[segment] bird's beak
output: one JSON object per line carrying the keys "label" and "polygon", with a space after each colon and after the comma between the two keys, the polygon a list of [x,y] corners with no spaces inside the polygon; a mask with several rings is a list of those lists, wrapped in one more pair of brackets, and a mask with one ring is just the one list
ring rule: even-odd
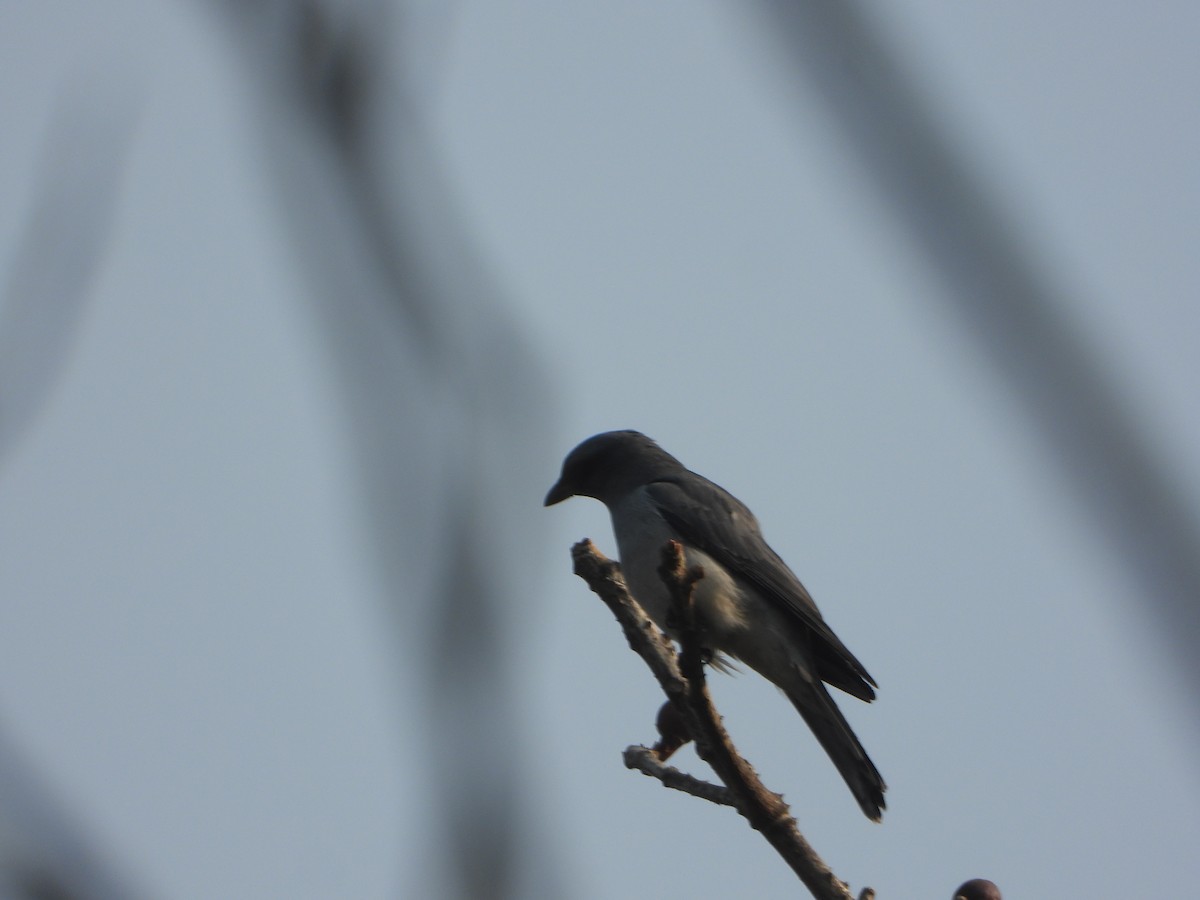
{"label": "bird's beak", "polygon": [[550,506],[558,503],[572,496],[574,491],[560,479],[551,487],[544,500],[544,506]]}

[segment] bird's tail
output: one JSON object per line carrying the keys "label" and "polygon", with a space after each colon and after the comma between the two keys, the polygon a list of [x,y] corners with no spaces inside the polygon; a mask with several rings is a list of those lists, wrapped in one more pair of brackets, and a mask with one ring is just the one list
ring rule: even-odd
{"label": "bird's tail", "polygon": [[884,799],[885,783],[838,707],[820,682],[805,684],[797,689],[784,691],[825,750],[854,795],[863,811],[872,820],[878,822],[886,805]]}

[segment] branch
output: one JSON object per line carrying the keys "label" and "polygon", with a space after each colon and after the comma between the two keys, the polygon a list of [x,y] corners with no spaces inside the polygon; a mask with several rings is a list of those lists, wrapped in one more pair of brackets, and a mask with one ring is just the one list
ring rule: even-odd
{"label": "branch", "polygon": [[686,793],[719,805],[736,807],[736,802],[728,788],[707,782],[685,773],[671,766],[664,765],[656,751],[641,745],[629,746],[624,752],[623,759],[627,768],[634,769],[659,780],[666,787]]}
{"label": "branch", "polygon": [[854,900],[846,884],[837,878],[800,833],[781,796],[767,790],[749,764],[737,752],[724,729],[707,692],[703,668],[706,655],[693,614],[692,593],[696,582],[704,576],[700,568],[686,569],[680,544],[668,542],[660,572],[671,591],[682,651],[678,659],[671,644],[631,596],[617,564],[601,555],[590,541],[584,540],[573,547],[574,570],[606,604],[621,624],[631,648],[643,658],[659,682],[674,710],[680,714],[696,744],[697,752],[711,766],[725,786],[725,790],[683,775],[671,767],[661,766],[661,756],[643,748],[631,748],[625,753],[626,765],[661,779],[665,785],[719,802],[718,797],[726,798],[769,843],[793,870],[817,900]]}

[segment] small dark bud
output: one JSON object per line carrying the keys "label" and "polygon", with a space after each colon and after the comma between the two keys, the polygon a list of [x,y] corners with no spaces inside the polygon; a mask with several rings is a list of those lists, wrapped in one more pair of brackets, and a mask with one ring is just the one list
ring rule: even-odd
{"label": "small dark bud", "polygon": [[655,755],[660,761],[665,761],[677,750],[692,740],[684,718],[669,700],[659,710],[656,721],[656,726],[660,736],[659,742],[652,748]]}
{"label": "small dark bud", "polygon": [[986,879],[971,879],[960,886],[955,892],[954,900],[1002,900],[1000,891],[996,884]]}

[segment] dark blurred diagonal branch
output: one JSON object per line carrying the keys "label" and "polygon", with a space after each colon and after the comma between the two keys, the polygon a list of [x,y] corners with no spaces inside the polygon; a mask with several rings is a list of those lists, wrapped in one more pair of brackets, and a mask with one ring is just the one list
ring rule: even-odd
{"label": "dark blurred diagonal branch", "polygon": [[1086,508],[1140,578],[1192,684],[1200,689],[1200,657],[1192,646],[1200,630],[1200,523],[1168,472],[1151,439],[1137,428],[1138,417],[1125,405],[1113,378],[1070,320],[1066,298],[1015,223],[1002,210],[986,180],[956,148],[932,106],[881,35],[862,2],[854,0],[759,0],[758,7],[769,41],[777,42],[795,78],[816,86],[833,118],[843,127],[868,172],[945,283],[945,295],[1027,407]]}
{"label": "dark blurred diagonal branch", "polygon": [[[102,78],[94,83],[74,82],[58,101],[40,154],[29,219],[9,266],[0,313],[0,461],[8,455],[42,412],[67,364],[93,281],[109,243],[122,179],[140,107],[132,93],[122,93]],[[63,804],[59,803],[29,760],[0,730],[0,892],[4,896],[74,900],[115,900],[140,896]]]}
{"label": "dark blurred diagonal branch", "polygon": [[390,635],[401,659],[421,666],[427,718],[415,732],[426,739],[438,803],[426,816],[444,828],[443,896],[505,899],[533,887],[537,895],[562,896],[552,846],[525,808],[529,795],[519,772],[511,644],[504,625],[521,619],[528,574],[514,571],[509,560],[526,559],[521,509],[537,510],[521,496],[522,487],[537,482],[531,467],[546,426],[547,393],[532,355],[507,315],[504,299],[458,214],[437,160],[421,100],[401,76],[403,49],[396,46],[402,8],[379,2],[342,3],[218,0],[258,99],[255,124],[263,140],[267,166],[339,373],[380,569],[394,604]]}
{"label": "dark blurred diagonal branch", "polygon": [[102,82],[94,87],[77,83],[58,101],[39,159],[29,219],[8,269],[0,311],[0,458],[6,455],[43,409],[68,360],[93,279],[103,259],[112,233],[112,223],[139,107],[130,96],[111,93]]}
{"label": "dark blurred diagonal branch", "polygon": [[9,740],[7,734],[0,728],[0,896],[38,900],[132,900],[145,895],[134,888],[127,876],[117,871],[107,853],[96,841],[82,833],[76,821],[45,785],[34,767]]}

